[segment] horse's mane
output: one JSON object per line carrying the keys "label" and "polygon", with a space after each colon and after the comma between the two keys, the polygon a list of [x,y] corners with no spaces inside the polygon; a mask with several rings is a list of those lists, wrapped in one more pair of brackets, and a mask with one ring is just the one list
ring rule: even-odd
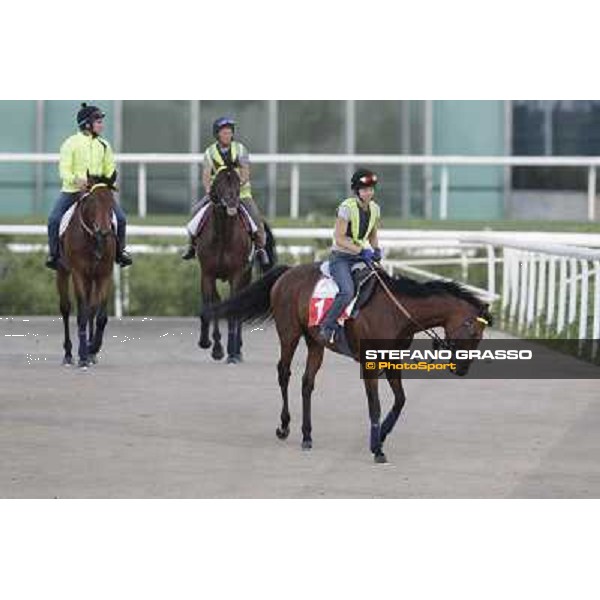
{"label": "horse's mane", "polygon": [[488,305],[475,295],[460,284],[454,281],[448,280],[433,280],[422,282],[404,276],[398,277],[392,276],[381,270],[379,272],[387,286],[394,292],[414,297],[426,297],[446,295],[450,295],[468,302],[483,313],[487,313],[488,309]]}

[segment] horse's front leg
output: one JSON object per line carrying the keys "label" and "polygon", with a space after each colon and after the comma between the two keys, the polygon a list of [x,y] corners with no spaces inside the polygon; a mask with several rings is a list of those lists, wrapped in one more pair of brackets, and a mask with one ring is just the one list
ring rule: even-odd
{"label": "horse's front leg", "polygon": [[374,456],[375,463],[383,463],[388,462],[382,449],[381,430],[380,425],[381,409],[378,391],[378,379],[369,379],[365,378],[364,383],[367,396],[370,422],[370,449]]}
{"label": "horse's front leg", "polygon": [[[233,318],[228,318],[228,332],[227,355],[228,353],[227,363],[236,364],[242,362],[242,357],[241,350],[242,342],[241,335],[242,325],[240,320]],[[230,296],[234,295],[249,284],[251,279],[251,271],[245,268],[241,273],[237,273],[229,279],[230,291]]]}
{"label": "horse's front leg", "polygon": [[[201,282],[203,306],[208,306],[220,300],[216,286],[216,276],[203,272]],[[212,357],[216,360],[221,360],[225,354],[221,343],[221,336],[218,322],[218,318],[214,318],[213,329],[213,342]],[[209,348],[211,344],[209,337],[209,329],[210,321],[201,316],[201,334],[199,344],[200,348]]]}
{"label": "horse's front leg", "polygon": [[107,303],[105,299],[99,308],[96,317],[96,325],[93,337],[91,341],[89,349],[90,361],[95,364],[97,360],[96,356],[102,347],[104,331],[108,321],[107,308]]}
{"label": "horse's front leg", "polygon": [[91,351],[91,347],[93,342],[94,334],[94,328],[96,313],[96,307],[90,306],[88,313],[88,353],[90,362],[93,363],[95,362],[95,357],[93,357],[93,353]]}
{"label": "horse's front leg", "polygon": [[389,370],[385,373],[394,395],[394,404],[385,418],[381,426],[380,435],[381,443],[382,445],[386,438],[393,429],[400,416],[400,415],[405,403],[405,394],[404,392],[401,378]]}
{"label": "horse's front leg", "polygon": [[87,330],[89,315],[89,307],[87,301],[84,296],[77,295],[77,320],[79,344],[78,350],[79,358],[78,366],[81,368],[87,368],[89,355],[88,350]]}

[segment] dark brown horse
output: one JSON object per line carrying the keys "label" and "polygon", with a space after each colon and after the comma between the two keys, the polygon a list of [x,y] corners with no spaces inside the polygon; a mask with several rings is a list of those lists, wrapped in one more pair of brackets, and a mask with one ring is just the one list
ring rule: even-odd
{"label": "dark brown horse", "polygon": [[[395,278],[377,268],[378,281],[371,298],[355,319],[347,320],[346,331],[349,345],[356,360],[359,355],[359,341],[367,339],[382,339],[403,340],[407,348],[417,332],[435,327],[444,327],[446,340],[436,339],[444,346],[456,349],[474,349],[482,337],[485,322],[491,323],[488,306],[457,283],[437,281],[423,283],[407,278]],[[288,404],[288,388],[292,360],[300,338],[304,337],[308,350],[305,370],[302,380],[303,421],[302,425],[303,449],[312,448],[311,399],[316,374],[321,367],[325,346],[318,340],[318,327],[309,327],[309,302],[314,287],[320,276],[319,265],[309,264],[292,268],[285,266],[276,267],[239,294],[220,304],[207,309],[207,315],[253,321],[274,318],[280,342],[280,358],[277,368],[283,403],[280,426],[276,435],[282,440],[289,436],[290,415]],[[364,379],[371,427],[370,447],[376,462],[386,462],[382,444],[397,422],[405,402],[405,395],[401,379],[388,376],[388,381],[394,395],[394,404],[382,423],[377,379]],[[463,375],[468,371],[469,361],[455,361],[457,365],[456,374]]]}
{"label": "dark brown horse", "polygon": [[[201,294],[203,307],[219,302],[220,298],[217,289],[217,280],[223,280],[229,283],[231,295],[248,285],[252,279],[253,256],[253,246],[252,239],[244,223],[240,207],[240,179],[234,168],[223,168],[216,175],[211,189],[209,211],[196,244],[196,250],[201,272]],[[236,364],[242,361],[242,347],[241,324],[236,318],[230,318],[228,324],[227,362]],[[218,321],[215,318],[213,328],[212,357],[216,360],[222,359],[224,355]],[[201,329],[198,345],[204,349],[212,347],[209,335],[210,319],[201,316]],[[265,221],[266,248],[272,266],[276,259],[272,233]]]}
{"label": "dark brown horse", "polygon": [[[84,368],[96,361],[96,356],[102,345],[103,335],[107,322],[107,304],[112,281],[112,275],[116,251],[116,241],[111,222],[114,199],[113,193],[116,171],[111,178],[97,177],[88,177],[88,191],[83,194],[76,206],[75,211],[61,241],[61,260],[57,275],[57,285],[60,298],[60,308],[64,325],[64,355],[63,364],[72,365],[72,347],[69,328],[69,317],[71,309],[69,290],[69,278],[72,279],[77,306],[77,321],[79,342],[78,353],[79,357],[78,366]],[[89,326],[89,339],[85,332]]]}

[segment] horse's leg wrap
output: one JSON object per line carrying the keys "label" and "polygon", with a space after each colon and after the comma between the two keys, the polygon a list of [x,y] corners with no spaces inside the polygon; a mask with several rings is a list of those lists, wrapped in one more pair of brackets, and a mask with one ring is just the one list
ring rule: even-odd
{"label": "horse's leg wrap", "polygon": [[382,439],[381,441],[380,423],[371,423],[370,434],[370,449],[373,454],[376,454],[381,451],[381,445]]}

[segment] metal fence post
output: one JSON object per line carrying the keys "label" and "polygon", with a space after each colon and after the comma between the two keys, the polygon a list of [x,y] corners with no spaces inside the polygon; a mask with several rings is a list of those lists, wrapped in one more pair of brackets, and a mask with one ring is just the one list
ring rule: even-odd
{"label": "metal fence post", "polygon": [[290,195],[290,217],[293,219],[297,219],[299,216],[299,189],[300,183],[299,168],[299,164],[293,163],[291,170]]}
{"label": "metal fence post", "polygon": [[588,221],[595,221],[595,210],[596,188],[596,166],[590,166],[588,170]]}
{"label": "metal fence post", "polygon": [[138,216],[144,218],[147,216],[147,178],[146,163],[139,163],[138,168]]}
{"label": "metal fence post", "polygon": [[448,169],[447,165],[443,165],[441,169],[440,194],[440,220],[446,220],[448,216],[448,198],[449,176]]}

